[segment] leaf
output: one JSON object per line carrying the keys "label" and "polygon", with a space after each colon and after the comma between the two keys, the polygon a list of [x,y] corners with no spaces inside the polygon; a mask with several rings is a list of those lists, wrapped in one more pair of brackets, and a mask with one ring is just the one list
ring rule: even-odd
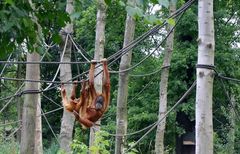
{"label": "leaf", "polygon": [[126,9],[127,13],[131,16],[134,16],[135,12],[134,8],[130,6],[127,6]]}
{"label": "leaf", "polygon": [[172,18],[171,18],[167,20],[168,24],[170,24],[172,26],[176,25],[175,24],[175,20]]}
{"label": "leaf", "polygon": [[77,19],[80,17],[81,13],[79,12],[75,12],[71,14],[70,17],[72,20]]}
{"label": "leaf", "polygon": [[158,4],[158,0],[152,0],[150,1],[154,4]]}
{"label": "leaf", "polygon": [[138,7],[135,8],[136,12],[136,15],[139,17],[143,17],[144,16],[143,11],[143,10]]}
{"label": "leaf", "polygon": [[107,5],[110,5],[111,4],[111,0],[104,0]]}
{"label": "leaf", "polygon": [[145,19],[147,23],[152,24],[156,23],[157,19],[158,20],[155,15],[147,15],[149,16],[145,16]]}
{"label": "leaf", "polygon": [[5,0],[5,4],[14,5],[14,4],[13,0]]}
{"label": "leaf", "polygon": [[56,34],[53,34],[52,38],[55,43],[60,43],[62,41],[60,35],[58,33],[54,33]]}
{"label": "leaf", "polygon": [[119,1],[118,4],[123,7],[127,6],[126,5],[123,1]]}
{"label": "leaf", "polygon": [[158,0],[159,4],[167,8],[169,7],[169,1],[167,0]]}
{"label": "leaf", "polygon": [[144,1],[142,0],[137,0],[136,2],[138,6],[142,6],[144,3]]}
{"label": "leaf", "polygon": [[137,7],[135,7],[127,6],[126,9],[127,12],[130,16],[135,17],[133,16],[143,17],[143,13],[142,9],[141,9]]}

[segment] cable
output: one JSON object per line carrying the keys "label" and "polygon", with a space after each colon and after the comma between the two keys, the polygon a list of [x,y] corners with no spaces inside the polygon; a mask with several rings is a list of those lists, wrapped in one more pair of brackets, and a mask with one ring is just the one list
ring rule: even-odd
{"label": "cable", "polygon": [[[12,78],[4,77],[0,77],[0,79],[13,81],[17,81],[32,82],[36,82],[45,83],[49,83],[62,84],[60,83],[67,84],[71,84],[74,82],[66,81],[67,82],[56,81],[42,80],[38,80],[24,79]],[[81,81],[78,82],[81,83]],[[48,90],[43,90],[46,91]]]}
{"label": "cable", "polygon": [[[0,78],[1,77],[4,71],[7,66],[7,64],[5,64],[0,74]],[[11,59],[12,55],[12,53],[11,53],[8,58],[7,61],[9,61]]]}
{"label": "cable", "polygon": [[172,108],[168,110],[166,114],[153,125],[142,137],[129,148],[125,151],[126,153],[133,148],[140,142],[158,125],[167,117],[169,113],[175,109],[182,101],[186,98],[196,85],[196,81],[194,81],[190,88],[186,91],[184,95],[180,98]]}
{"label": "cable", "polygon": [[[55,133],[53,130],[46,116],[45,116],[45,114],[42,109],[41,109],[42,114],[46,122],[47,123],[53,135],[53,134],[57,142],[58,142],[58,144],[60,145],[60,143]],[[38,104],[39,105],[39,104]],[[40,106],[39,107],[40,107]]]}
{"label": "cable", "polygon": [[88,59],[93,59],[93,57],[87,53],[87,51],[79,44],[78,43],[78,42],[73,39],[75,38],[72,38],[76,44],[82,52],[83,54],[83,52],[90,58]]}
{"label": "cable", "polygon": [[15,134],[19,129],[21,129],[22,126],[19,126],[18,128],[13,131],[9,136],[8,134],[8,138],[7,136],[5,140],[9,140],[11,136]]}
{"label": "cable", "polygon": [[77,50],[87,62],[90,62],[90,60],[86,57],[85,56],[78,47],[72,37],[70,35],[70,38],[73,44]]}
{"label": "cable", "polygon": [[[117,136],[115,137],[120,136],[129,136],[137,134],[145,130],[146,130],[154,125],[156,122],[142,129],[135,132],[130,133],[122,135],[120,134],[109,134],[109,135],[113,136]],[[137,96],[141,94],[148,86],[152,84],[151,80],[152,81],[153,81],[153,77],[142,89],[142,90],[135,95],[128,103],[132,102],[136,97],[137,99]]]}
{"label": "cable", "polygon": [[[9,103],[6,103],[4,107],[0,110],[0,114],[1,114],[3,110],[7,107],[15,96],[18,96],[21,89],[24,85],[24,83],[21,84],[21,85],[15,93],[15,94],[4,98],[0,98],[0,101],[10,99],[8,102]],[[40,60],[41,62],[50,48],[47,48],[46,52],[45,52]]]}
{"label": "cable", "polygon": [[46,62],[36,61],[32,62],[22,61],[0,61],[0,64],[82,64],[91,63],[89,62],[59,62],[53,61],[49,62],[45,61]]}
{"label": "cable", "polygon": [[[11,97],[9,101],[8,99],[8,102],[4,105],[0,111],[0,115],[6,107],[11,103],[14,97]],[[21,89],[24,85],[23,83],[15,93],[14,95],[18,94]]]}
{"label": "cable", "polygon": [[[80,67],[77,63],[76,67],[77,65],[77,73],[80,74]],[[76,62],[77,60],[77,56],[75,51],[73,51],[74,55],[74,58]],[[81,79],[81,77],[79,77],[79,82]]]}
{"label": "cable", "polygon": [[60,107],[63,107],[57,103],[47,96],[42,93],[42,97],[43,96],[51,102]]}
{"label": "cable", "polygon": [[154,126],[152,125],[154,125],[158,122],[155,122],[151,124],[144,128],[134,132],[125,134],[124,135],[118,134],[109,134],[110,136],[119,137],[126,136],[130,136],[141,133],[142,132],[152,127]]}
{"label": "cable", "polygon": [[4,127],[5,126],[10,125],[21,122],[23,120],[17,120],[19,121],[15,121],[3,124],[0,124],[0,127]]}
{"label": "cable", "polygon": [[160,69],[156,69],[155,71],[149,73],[143,74],[131,74],[128,76],[135,77],[143,77],[148,76],[161,72],[162,68],[162,66]]}
{"label": "cable", "polygon": [[[53,113],[62,109],[63,109],[63,107],[59,107],[59,108],[49,111],[44,113],[45,115]],[[43,115],[42,113],[41,115]]]}
{"label": "cable", "polygon": [[110,71],[110,73],[122,73],[133,69],[138,66],[142,63],[147,59],[161,47],[163,43],[170,35],[176,27],[180,20],[184,12],[183,12],[179,18],[176,23],[171,29],[166,36],[155,49],[151,52],[150,53],[150,54],[145,57],[139,62],[133,66],[128,68],[124,70],[114,71]]}
{"label": "cable", "polygon": [[[189,9],[187,8],[192,5],[195,0],[191,0],[189,1],[174,13],[172,13],[174,14],[168,17],[170,18],[175,17],[179,15],[179,11],[180,13],[182,12],[187,10],[185,9]],[[131,45],[131,43],[124,48],[118,51],[117,54],[125,54],[129,49],[128,50],[124,50],[128,48],[127,47]],[[76,76],[69,80],[67,81],[70,81],[76,79],[80,76],[87,74],[90,71],[87,71],[83,72],[83,73]],[[155,29],[156,32],[156,29],[160,27],[156,26],[155,27],[146,33],[145,32],[142,36],[146,34],[149,36],[148,32],[153,33]],[[0,102],[2,100],[9,99],[9,98],[17,96],[18,95],[11,95],[13,96],[9,96],[5,98],[0,98]],[[52,87],[45,90],[46,91],[53,89],[57,87],[58,87],[58,85],[53,87]],[[38,82],[46,82],[50,83],[50,82],[50,81],[39,80]],[[111,57],[111,55],[108,59],[112,59],[113,58],[116,56],[112,55],[112,58]],[[30,82],[36,82],[38,81],[29,80],[27,81]],[[65,84],[68,84],[73,82],[65,82]],[[56,83],[61,84],[58,82],[51,82],[51,83]],[[121,53],[120,51],[124,51],[125,53]],[[101,70],[96,76],[102,72]],[[41,90],[42,91],[38,91],[40,92],[38,93],[45,92]],[[20,80],[22,81],[26,81],[28,80]],[[112,62],[116,61],[116,59],[113,61]],[[137,39],[133,41],[133,42],[137,40]],[[101,65],[96,66],[98,67]],[[147,58],[149,57],[144,57]],[[141,38],[140,36],[139,38]],[[137,43],[139,43],[138,41]],[[17,80],[16,78],[15,80]],[[23,91],[22,93],[24,93]],[[143,60],[144,62],[144,59]]]}
{"label": "cable", "polygon": [[[65,82],[57,81],[52,82],[54,81],[38,80],[28,80],[24,79],[8,78],[4,77],[5,80],[23,81],[28,82],[39,82],[48,83],[63,84],[61,83],[66,84],[70,84],[74,83],[70,80],[73,80],[79,77],[80,76],[84,75],[88,73],[88,71],[84,72],[81,74],[74,77],[68,81]],[[0,98],[0,101],[6,100],[11,98],[13,97],[20,96],[24,94],[31,93],[33,93],[33,91],[29,90],[24,90],[26,91],[22,91],[17,93],[13,95],[8,96],[3,98]],[[34,91],[34,93],[40,93],[48,91],[54,89],[58,87],[58,85],[56,86],[51,87],[46,90],[42,90]],[[77,81],[77,83],[81,83],[83,81]],[[1,76],[0,79],[3,79]]]}
{"label": "cable", "polygon": [[[60,59],[60,62],[62,62],[66,51],[67,43],[68,45],[69,34],[67,34],[65,41],[64,47],[62,53],[62,55]],[[60,70],[61,65],[60,63],[55,74],[52,80],[52,82],[55,81],[56,78]],[[51,87],[52,85],[52,83],[50,83],[44,90],[44,91]]]}
{"label": "cable", "polygon": [[146,88],[151,85],[154,78],[152,78],[142,89],[142,90],[135,95],[130,101],[127,102],[130,103],[139,95],[144,91],[145,91]]}
{"label": "cable", "polygon": [[240,83],[240,79],[232,78],[223,76],[219,74],[218,74],[217,78],[218,77],[222,79],[236,82]]}
{"label": "cable", "polygon": [[231,108],[233,109],[235,113],[238,120],[239,122],[240,120],[240,118],[238,113],[240,112],[234,107],[234,106],[229,95],[227,91],[224,83],[222,79],[220,79],[222,87],[227,98],[229,103],[230,103]]}
{"label": "cable", "polygon": [[[140,36],[136,39],[131,42],[125,47],[121,49],[114,54],[108,58],[108,60],[115,59],[115,57],[121,55],[120,57],[124,54],[125,54],[139,43],[145,39],[152,34],[156,33],[158,30],[167,24],[167,20],[164,20],[163,24],[161,26],[159,25],[156,26],[151,29]],[[191,0],[187,2],[180,8],[167,18],[169,19],[170,18],[174,18],[181,14],[181,13],[186,11],[189,7],[190,6],[195,2],[195,0]]]}

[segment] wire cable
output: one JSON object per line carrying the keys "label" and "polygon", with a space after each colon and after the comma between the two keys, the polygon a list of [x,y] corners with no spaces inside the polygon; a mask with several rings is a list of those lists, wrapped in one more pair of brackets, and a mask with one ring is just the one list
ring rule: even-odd
{"label": "wire cable", "polygon": [[149,87],[153,82],[152,82],[154,78],[152,78],[142,89],[142,90],[137,93],[130,101],[127,102],[130,103],[134,100],[144,91],[145,91],[145,89]]}
{"label": "wire cable", "polygon": [[143,77],[153,75],[158,73],[162,71],[162,67],[159,69],[157,69],[152,72],[144,74],[131,74],[128,76],[135,77]]}
{"label": "wire cable", "polygon": [[89,62],[59,62],[53,61],[49,62],[45,61],[46,62],[36,61],[32,62],[22,61],[0,61],[0,64],[82,64],[91,63]]}
{"label": "wire cable", "polygon": [[[63,49],[61,59],[60,57],[60,62],[62,62],[65,54],[68,41],[69,37],[69,35],[68,33],[65,40],[65,44]],[[56,81],[55,80],[60,70],[61,65],[60,63],[55,74],[52,80],[52,81]],[[42,91],[44,91],[51,87],[53,83],[51,83]]]}
{"label": "wire cable", "polygon": [[[195,0],[191,0],[189,1],[183,5],[183,6],[170,16],[169,17],[169,18],[173,17],[177,17],[179,15],[179,11],[181,14],[182,12],[187,10],[189,7],[190,6],[192,5]],[[64,83],[64,84],[68,84],[73,83],[69,81],[76,79],[81,76],[85,75],[90,71],[86,71],[76,76]],[[2,100],[8,99],[12,97],[18,96],[19,95],[27,93],[23,91],[23,92],[20,93],[15,95],[9,96],[5,98],[0,98],[0,102]],[[118,51],[117,54],[124,54],[129,50],[129,49],[124,51],[125,53],[121,53],[120,51],[122,51],[128,47],[127,45],[126,47]],[[48,90],[44,90],[47,91],[53,89],[54,89],[59,86],[58,85],[53,87],[46,89]],[[155,28],[155,32],[156,30],[158,27],[159,26],[155,26],[154,28],[149,31],[146,33],[148,33],[152,30],[154,31]],[[21,79],[21,81],[35,82],[37,81],[25,80]],[[50,83],[50,81],[40,80],[37,82],[46,82]],[[111,59],[115,57],[113,54],[111,58],[111,56],[107,59]],[[53,82],[51,83],[55,83],[59,84],[63,82]],[[38,92],[38,93],[45,92],[41,90],[39,91]],[[103,71],[100,71],[96,76],[100,74]],[[112,62],[116,61],[116,57],[114,61],[112,61]],[[131,44],[130,42],[129,47]],[[101,65],[96,66],[98,67]],[[17,79],[13,79],[16,80],[17,82]],[[146,34],[145,32],[144,34]],[[120,58],[119,56],[118,58]],[[9,79],[10,81],[10,78]]]}
{"label": "wire cable", "polygon": [[76,49],[77,49],[78,53],[80,53],[84,59],[88,62],[90,62],[90,61],[81,51],[78,47],[74,40],[73,39],[71,35],[70,38],[72,42]]}
{"label": "wire cable", "polygon": [[[2,108],[0,111],[0,116],[1,114],[6,107],[11,103],[14,97],[11,97],[8,101]],[[24,85],[25,84],[22,84],[15,93],[14,95],[18,94]]]}
{"label": "wire cable", "polygon": [[223,81],[223,79],[220,79],[221,84],[225,94],[227,98],[229,103],[230,103],[231,108],[233,109],[238,120],[239,121],[240,121],[239,112],[234,106],[234,104],[233,104],[229,95],[226,89],[226,87]]}
{"label": "wire cable", "polygon": [[158,50],[162,45],[165,41],[170,35],[176,27],[178,24],[183,15],[184,12],[182,12],[181,16],[179,18],[176,23],[171,29],[161,42],[159,44],[157,47],[139,62],[133,66],[128,68],[124,70],[114,71],[110,71],[110,73],[121,73],[132,70],[133,69],[141,64],[146,60]]}
{"label": "wire cable", "polygon": [[[24,85],[24,83],[21,84],[21,85],[15,93],[15,94],[4,98],[0,98],[0,101],[10,99],[4,106],[0,111],[0,115],[6,107],[10,104],[14,97],[19,95],[20,91]],[[50,48],[47,48],[46,52],[45,52],[40,60],[41,62]]]}
{"label": "wire cable", "polygon": [[42,92],[42,96],[49,100],[51,102],[59,107],[63,107],[57,103],[53,100],[44,94]]}
{"label": "wire cable", "polygon": [[221,78],[222,79],[236,82],[240,84],[240,79],[233,78],[229,77],[223,76],[220,74],[219,73],[217,77]]}
{"label": "wire cable", "polygon": [[5,140],[9,140],[11,136],[12,136],[16,133],[17,133],[18,130],[21,129],[22,126],[19,126],[18,128],[13,131],[9,136],[8,134],[8,138],[7,136]]}
{"label": "wire cable", "polygon": [[[159,25],[156,26],[151,29],[140,36],[136,39],[131,42],[126,46],[118,51],[114,54],[112,56],[108,57],[108,60],[116,59],[116,57],[120,55],[120,57],[125,54],[138,44],[152,34],[157,33],[159,29],[163,27],[167,24],[167,20],[164,20],[163,24],[161,26]],[[195,1],[196,0],[191,0],[187,2],[182,6],[182,7],[177,10],[171,15],[168,18],[168,19],[173,18],[175,18],[181,14],[181,13],[186,11]]]}
{"label": "wire cable", "polygon": [[[43,112],[43,110],[41,109],[42,114],[48,126],[50,129],[53,135],[53,134],[57,142],[58,142],[58,144],[60,145],[60,143],[54,131],[53,130],[44,112]],[[39,105],[39,104],[38,104]],[[40,106],[39,107],[40,107]]]}
{"label": "wire cable", "polygon": [[[55,109],[44,113],[45,115],[50,114],[63,109],[65,107],[60,107]],[[42,115],[43,115],[43,114],[42,113]]]}
{"label": "wire cable", "polygon": [[167,117],[169,113],[173,111],[183,100],[187,97],[196,85],[196,81],[194,81],[190,88],[186,91],[184,95],[180,98],[172,108],[168,110],[166,114],[153,125],[142,137],[129,148],[124,152],[126,153],[133,148],[147,136],[153,129],[157,126]]}
{"label": "wire cable", "polygon": [[19,120],[17,121],[10,122],[8,123],[4,123],[0,124],[0,127],[3,127],[9,125],[15,124],[21,122],[23,120]]}
{"label": "wire cable", "polygon": [[[7,66],[7,64],[5,64],[0,74],[0,78],[1,77]],[[11,53],[8,58],[7,61],[11,61],[10,60],[12,56],[12,53]]]}

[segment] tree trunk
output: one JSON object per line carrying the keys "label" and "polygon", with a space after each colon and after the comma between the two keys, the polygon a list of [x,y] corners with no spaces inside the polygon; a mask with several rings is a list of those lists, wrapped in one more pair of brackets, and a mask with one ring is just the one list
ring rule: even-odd
{"label": "tree trunk", "polygon": [[[166,44],[166,49],[163,64],[163,68],[161,74],[160,88],[159,95],[159,110],[158,119],[162,119],[166,113],[167,111],[167,95],[168,85],[169,71],[172,54],[173,50],[174,36],[174,30],[169,36],[167,39]],[[155,142],[155,153],[158,154],[163,154],[164,152],[164,136],[166,125],[166,119],[165,117],[162,121],[157,127]],[[176,4],[174,1],[170,1],[170,7],[169,5],[170,14],[172,14],[176,9]],[[168,29],[168,33],[172,28],[174,26],[169,25],[167,29]]]}
{"label": "tree trunk", "polygon": [[[40,98],[40,94],[25,94],[24,97],[22,125],[21,140],[20,154],[33,154],[34,152],[35,131],[36,127],[35,128],[36,111],[37,103],[39,103]],[[26,69],[26,79],[29,80],[40,80],[40,69],[39,64],[27,64]],[[25,86],[25,90],[40,90],[40,84],[35,82],[26,82]],[[27,61],[30,62],[39,61],[40,57],[38,53],[34,52],[35,53],[27,53]]]}
{"label": "tree trunk", "polygon": [[37,104],[36,115],[36,119],[35,123],[36,127],[35,134],[35,145],[34,152],[35,150],[34,154],[41,154],[43,153],[42,138],[42,123],[41,108],[41,104],[40,97],[38,98],[39,100]]}
{"label": "tree trunk", "polygon": [[[117,120],[116,118],[117,124],[116,133],[117,135],[115,139],[115,154],[123,154],[124,150],[124,143],[126,139],[124,136],[126,134],[127,130],[127,109],[128,89],[128,85],[129,75],[127,71],[119,74],[119,81],[118,85],[119,85],[118,89],[117,106]],[[127,14],[125,29],[124,42],[123,47],[127,46],[134,38],[135,26],[135,21],[131,16]],[[131,63],[132,55],[132,51],[129,51],[129,52],[122,56],[121,59],[119,71],[125,70],[126,69],[130,67]],[[128,0],[128,2],[131,6],[135,6],[136,4],[136,0]]]}
{"label": "tree trunk", "polygon": [[[94,59],[97,60],[103,59],[104,55],[105,35],[105,27],[106,11],[107,7],[104,1],[105,0],[98,0],[98,4],[97,19],[96,29],[95,48]],[[94,83],[96,91],[100,93],[102,92],[102,73],[95,77]],[[100,127],[98,126],[94,126],[94,128],[91,128],[90,131],[89,147],[94,145],[95,137],[95,133],[100,130]],[[95,72],[95,74],[98,74],[102,69],[102,67],[98,67]],[[100,124],[100,118],[96,123],[96,124]]]}
{"label": "tree trunk", "polygon": [[213,0],[199,0],[198,9],[198,18],[199,34],[198,43],[198,58],[197,77],[196,100],[196,154],[213,154],[213,133],[212,110],[212,101],[213,85],[214,71],[208,67],[203,66],[214,66],[214,51],[215,47],[214,34],[214,28],[213,5]]}
{"label": "tree trunk", "polygon": [[[69,112],[64,109],[63,114],[61,125],[60,136],[60,148],[66,152],[66,153],[70,153],[71,151],[70,145],[72,141],[73,128],[75,119],[72,113]],[[63,82],[71,80],[72,78],[71,64],[61,64],[60,69],[60,80]],[[71,50],[72,44],[70,40],[68,38],[65,53],[62,60],[64,62],[71,62]],[[68,36],[64,33],[68,34],[73,32],[73,24],[67,24],[65,28],[64,27],[64,32],[62,35],[62,40],[63,40],[61,49],[63,50],[64,48],[65,41],[67,37]],[[70,14],[74,11],[73,8],[73,0],[67,0],[66,11],[66,12]],[[65,85],[67,96],[70,96],[71,90],[71,85],[69,84]],[[61,56],[59,57],[62,57],[63,52],[61,52]]]}
{"label": "tree trunk", "polygon": [[[17,107],[18,119],[19,123],[18,121],[18,127],[23,127],[22,126],[22,112],[23,108],[22,107],[23,101],[22,97],[18,97],[16,98],[17,100]],[[18,79],[22,78],[22,70],[23,72],[22,66],[23,65],[19,64],[17,66],[17,78],[20,78]],[[17,140],[19,144],[21,141],[21,128],[17,131]],[[20,88],[22,83],[21,81],[17,81],[17,88]],[[18,55],[18,61],[21,61],[20,55]]]}
{"label": "tree trunk", "polygon": [[230,154],[234,154],[235,152],[235,129],[236,125],[235,120],[235,110],[234,110],[236,106],[236,102],[233,92],[231,98],[232,105],[230,107],[230,121],[231,127],[230,129],[228,139],[229,137],[228,142],[228,153]]}

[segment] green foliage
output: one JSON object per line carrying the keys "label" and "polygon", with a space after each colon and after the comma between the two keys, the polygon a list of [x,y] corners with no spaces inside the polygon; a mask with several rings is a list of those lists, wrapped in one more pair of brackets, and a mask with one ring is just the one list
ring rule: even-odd
{"label": "green foliage", "polygon": [[19,154],[20,153],[19,150],[19,144],[15,142],[11,141],[7,142],[0,142],[0,147],[1,151],[0,149],[0,154]]}
{"label": "green foliage", "polygon": [[73,143],[71,144],[71,148],[73,151],[73,152],[77,154],[86,153],[88,152],[88,146],[81,142],[76,140],[73,140]]}
{"label": "green foliage", "polygon": [[110,5],[112,0],[104,0],[107,5]]}
{"label": "green foliage", "polygon": [[[40,2],[35,2],[34,4],[37,11],[33,10],[28,2],[21,1],[15,0],[8,0],[0,3],[0,24],[1,28],[0,33],[0,57],[2,57],[7,53],[15,51],[18,45],[25,43],[28,51],[34,51],[34,45],[38,44],[37,50],[35,51],[41,52],[42,42],[39,42],[39,40],[45,39],[41,37],[51,37],[51,33],[55,35],[59,32],[60,28],[64,26],[68,22],[70,18],[68,16],[65,12],[63,3],[59,1],[49,1],[45,0]],[[39,34],[38,27],[38,23],[42,29],[43,35]],[[37,21],[34,21],[33,16],[37,16]]]}
{"label": "green foliage", "polygon": [[44,150],[44,154],[60,154],[57,152],[61,151],[59,149],[59,147],[58,143],[54,142],[52,142],[49,148],[45,148]]}
{"label": "green foliage", "polygon": [[106,137],[109,137],[109,134],[107,132],[103,131],[99,131],[95,133],[95,139],[93,145],[94,146],[92,146],[88,149],[92,152],[90,153],[96,153],[98,152],[104,154],[110,154],[109,150],[108,152],[108,148],[110,145],[110,141],[106,139],[108,138]]}
{"label": "green foliage", "polygon": [[93,144],[93,146],[89,147],[85,144],[82,142],[77,140],[73,140],[73,144],[72,142],[71,147],[72,149],[74,154],[78,154],[87,153],[89,151],[94,154],[99,152],[99,153],[103,154],[107,154],[111,153],[109,151],[110,141],[106,139],[110,136],[109,135],[107,132],[103,131],[99,131],[95,133],[95,140]]}
{"label": "green foliage", "polygon": [[159,4],[167,8],[169,7],[169,1],[167,0],[158,0]]}
{"label": "green foliage", "polygon": [[[126,153],[128,154],[138,154],[140,152],[135,148],[133,148]],[[128,147],[130,147],[134,145],[136,143],[134,142],[130,142],[128,145]],[[129,148],[124,148],[124,151],[127,151],[128,149]]]}
{"label": "green foliage", "polygon": [[[34,12],[43,30],[45,40],[60,42],[61,40],[58,34],[61,27],[70,20],[68,15],[64,13],[65,1],[38,1],[35,3],[38,11],[33,11],[28,3],[24,3],[16,0],[5,0],[0,6],[0,54],[6,56],[6,54],[16,49],[15,44],[20,44],[26,40],[29,50],[36,41],[37,33],[36,35],[37,26],[29,15]],[[183,16],[175,31],[174,51],[171,63],[168,90],[168,101],[169,107],[173,106],[188,88],[196,78],[195,65],[197,62],[197,40],[198,36],[197,9],[197,5],[193,5]],[[135,38],[136,38],[152,26],[148,24],[161,24],[163,19],[159,17],[159,14],[151,14],[148,7],[160,3],[163,7],[160,11],[163,16],[167,16],[167,12],[168,1],[162,0],[139,0],[136,7],[121,1],[105,0],[108,5],[106,23],[106,31],[105,58],[122,48],[123,44],[125,21],[127,12],[133,16],[137,20]],[[218,71],[227,76],[234,77],[240,76],[239,60],[240,54],[239,47],[235,47],[239,40],[239,36],[235,34],[239,29],[239,24],[232,23],[233,18],[239,20],[239,2],[236,0],[232,1],[216,2],[214,8],[216,45],[215,50],[215,64]],[[129,77],[128,116],[128,132],[134,132],[148,126],[157,120],[158,107],[159,101],[159,90],[160,72],[154,75],[143,77]],[[225,153],[231,143],[235,145],[236,152],[240,150],[240,144],[238,138],[240,138],[240,129],[238,125],[234,127],[235,131],[235,141],[229,134],[231,126],[229,114],[231,108],[219,81],[216,76],[214,84],[214,103],[213,107],[214,115],[214,140],[216,153]],[[74,20],[75,36],[79,44],[93,57],[95,36],[96,14],[96,5],[95,1],[83,0],[76,1],[75,12],[70,15],[71,19]],[[182,112],[187,115],[190,121],[194,122],[195,106],[195,91],[193,91],[182,104],[167,117],[167,127],[165,135],[165,144],[167,153],[174,153],[176,142],[176,136],[180,136],[186,132],[186,129],[176,121],[177,117],[177,112]],[[94,152],[99,150],[103,153],[113,153],[114,146],[114,142],[110,142],[110,136],[105,132],[97,134],[97,140],[93,147],[87,147],[89,130],[85,131],[80,128],[79,124],[76,124],[74,138],[72,145],[73,153],[85,153],[90,150]],[[115,122],[116,112],[118,75],[111,75],[111,103],[108,112],[103,116],[101,128],[114,135],[117,126]],[[164,51],[160,50],[158,54],[152,56],[139,66],[133,70],[130,74],[142,74],[149,73],[161,68]],[[158,34],[155,38],[147,39],[133,50],[133,56],[132,65],[136,64],[141,59],[156,47],[154,40],[158,43],[160,38],[165,34]],[[43,137],[45,153],[64,153],[56,143],[52,143],[53,137],[50,130],[45,121],[43,121]],[[154,149],[155,132],[153,130],[131,153],[148,153]],[[8,108],[0,115],[1,121],[6,120],[10,122],[17,120],[16,100],[15,98]],[[8,96],[16,91],[17,86],[16,82],[10,81],[2,81],[0,97],[4,97]],[[59,135],[60,129],[60,120],[62,116],[62,111],[47,116],[55,133]],[[42,79],[51,80],[58,66],[56,65],[41,65]],[[240,100],[240,92],[239,85],[231,82],[224,82],[230,95],[236,97],[236,103]],[[44,112],[56,109],[56,105],[49,102],[46,98],[42,97],[42,107]],[[49,51],[49,57],[44,61],[59,61],[58,48],[54,48]],[[17,68],[16,65],[9,65],[3,75],[6,77],[15,77]],[[0,151],[5,153],[12,152],[10,147],[17,147],[17,144],[4,142],[0,146]],[[57,102],[61,102],[60,98],[60,94],[58,90],[53,91],[44,94]],[[141,137],[143,133],[132,136],[129,136],[127,145],[129,146]],[[111,70],[119,70],[119,60],[111,66]],[[88,70],[89,65],[80,65],[80,71]],[[150,81],[151,84],[141,94],[137,95]],[[73,65],[73,74],[76,75],[77,71],[76,65]],[[168,24],[175,25],[174,19],[169,19]],[[78,55],[77,61],[83,61],[82,57]],[[182,0],[177,2],[179,6],[185,2]],[[14,129],[13,125],[5,128],[8,129]],[[42,84],[43,89],[48,84]],[[232,15],[233,9],[237,14]],[[1,127],[1,134],[5,133]],[[1,108],[5,103],[4,101],[0,106]],[[76,61],[73,57],[72,61]]]}

